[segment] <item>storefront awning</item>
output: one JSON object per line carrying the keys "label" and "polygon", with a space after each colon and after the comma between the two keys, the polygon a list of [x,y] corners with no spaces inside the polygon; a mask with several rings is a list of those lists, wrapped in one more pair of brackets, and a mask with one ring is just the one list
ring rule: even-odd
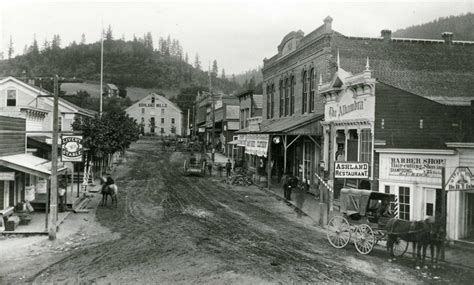
{"label": "storefront awning", "polygon": [[308,135],[321,136],[321,129],[318,122],[324,118],[324,115],[318,114],[312,114],[308,115],[306,114],[304,115],[285,117],[263,121],[259,125],[259,130],[249,128],[242,129],[235,133],[240,134],[265,134]]}
{"label": "storefront awning", "polygon": [[[19,171],[33,175],[47,179],[51,176],[51,162],[45,159],[41,158],[28,154],[15,154],[17,155],[12,155],[0,157],[0,166],[3,166]],[[64,172],[67,168],[62,163],[58,163],[58,173]]]}

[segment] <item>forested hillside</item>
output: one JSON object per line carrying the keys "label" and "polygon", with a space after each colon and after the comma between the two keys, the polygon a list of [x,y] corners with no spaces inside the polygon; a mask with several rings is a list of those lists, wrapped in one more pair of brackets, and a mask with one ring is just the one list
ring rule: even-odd
{"label": "forested hillside", "polygon": [[[151,33],[147,33],[143,38],[135,38],[129,42],[122,39],[114,39],[109,28],[104,41],[104,81],[123,87],[132,87],[174,89],[179,89],[191,86],[208,86],[208,73],[201,70],[199,57],[196,53],[192,66],[188,54],[184,52],[178,41],[169,37],[165,39],[161,38],[155,49]],[[23,55],[0,61],[0,76],[22,76],[33,77],[50,76],[54,74],[70,78],[74,77],[86,80],[98,81],[100,77],[100,53],[101,47],[100,42],[89,44],[73,42],[65,48],[61,48],[59,35],[55,35],[52,42],[45,42],[40,49],[36,39],[25,51]],[[213,79],[213,89],[229,93],[240,88],[236,83],[216,75]]]}
{"label": "forested hillside", "polygon": [[413,26],[403,29],[398,30],[393,33],[393,37],[410,38],[437,39],[441,39],[441,34],[444,32],[453,32],[453,40],[459,40],[474,41],[474,13],[469,13],[464,15],[444,17],[435,20],[424,24]]}

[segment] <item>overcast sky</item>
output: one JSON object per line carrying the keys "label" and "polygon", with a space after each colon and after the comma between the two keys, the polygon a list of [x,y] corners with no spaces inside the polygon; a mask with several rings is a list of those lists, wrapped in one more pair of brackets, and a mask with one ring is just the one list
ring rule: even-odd
{"label": "overcast sky", "polygon": [[137,3],[129,1],[41,1],[0,0],[0,30],[1,50],[5,55],[11,34],[16,54],[22,53],[25,44],[31,44],[34,33],[41,47],[45,39],[51,40],[53,34],[60,34],[63,47],[74,40],[79,42],[82,32],[86,35],[87,44],[99,40],[102,22],[105,27],[111,24],[115,38],[120,38],[123,34],[127,40],[151,31],[156,45],[160,36],[166,37],[169,33],[172,38],[178,39],[193,63],[196,52],[200,55],[203,67],[207,69],[208,61],[217,60],[219,69],[224,68],[227,74],[238,73],[262,65],[263,58],[269,58],[277,52],[277,46],[285,35],[291,31],[300,29],[307,34],[322,24],[324,18],[329,15],[333,18],[333,29],[346,35],[378,37],[381,30],[386,28],[394,30],[430,21],[439,17],[474,12],[474,0],[452,2],[442,1],[399,1],[395,2],[365,1],[269,0],[206,0],[144,1]]}

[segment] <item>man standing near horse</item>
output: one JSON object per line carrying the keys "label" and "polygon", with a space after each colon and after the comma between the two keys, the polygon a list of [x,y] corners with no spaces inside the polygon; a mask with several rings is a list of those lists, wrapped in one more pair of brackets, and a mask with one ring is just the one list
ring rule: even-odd
{"label": "man standing near horse", "polygon": [[102,205],[106,205],[107,201],[107,195],[110,195],[112,200],[112,204],[118,205],[117,204],[117,187],[114,180],[109,173],[105,175],[107,176],[102,178],[102,189],[101,193],[103,197],[102,200]]}

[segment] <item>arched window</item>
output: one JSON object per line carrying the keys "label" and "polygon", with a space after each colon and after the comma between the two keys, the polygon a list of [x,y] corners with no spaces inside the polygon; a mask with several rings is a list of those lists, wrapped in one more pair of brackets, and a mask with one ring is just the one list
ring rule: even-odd
{"label": "arched window", "polygon": [[294,90],[295,86],[295,80],[294,76],[292,76],[290,82],[290,115],[293,115],[295,110],[295,94]]}
{"label": "arched window", "polygon": [[316,89],[315,81],[316,75],[313,67],[310,72],[309,81],[310,79],[310,83],[309,90],[310,88],[309,106],[309,112],[314,112],[315,108],[315,87]]}
{"label": "arched window", "polygon": [[303,81],[302,79],[303,85],[302,103],[302,114],[306,113],[307,111],[308,90],[307,77],[307,73],[308,72],[304,71],[303,76]]}
{"label": "arched window", "polygon": [[280,105],[279,103],[279,115],[281,118],[284,114],[284,89],[283,80],[280,80],[279,85]]}
{"label": "arched window", "polygon": [[285,94],[284,115],[287,116],[289,112],[289,92],[290,87],[289,82],[287,77],[284,82],[285,92]]}
{"label": "arched window", "polygon": [[271,105],[270,106],[270,118],[273,118],[274,116],[274,99],[275,87],[273,83],[272,84],[270,90],[271,93],[270,98]]}

